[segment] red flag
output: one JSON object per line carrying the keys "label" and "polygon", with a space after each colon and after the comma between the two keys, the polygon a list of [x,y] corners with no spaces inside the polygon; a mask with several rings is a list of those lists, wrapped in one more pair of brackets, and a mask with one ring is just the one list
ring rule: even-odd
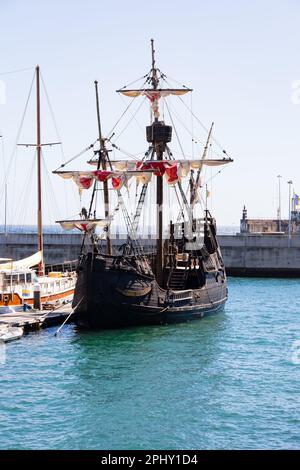
{"label": "red flag", "polygon": [[84,189],[88,189],[92,186],[93,180],[93,178],[89,177],[80,176],[79,178],[79,182],[80,186]]}

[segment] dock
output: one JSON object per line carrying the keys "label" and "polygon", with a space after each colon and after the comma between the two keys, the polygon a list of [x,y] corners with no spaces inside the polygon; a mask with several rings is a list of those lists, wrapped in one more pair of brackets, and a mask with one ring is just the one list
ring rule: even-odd
{"label": "dock", "polygon": [[[71,305],[64,305],[54,310],[50,311],[18,312],[0,315],[0,341],[11,341],[15,339],[19,339],[20,335],[19,334],[21,328],[24,334],[25,333],[38,330],[44,328],[61,325],[70,315],[72,311]],[[14,336],[14,332],[16,332],[15,338]],[[70,320],[73,319],[71,315]]]}

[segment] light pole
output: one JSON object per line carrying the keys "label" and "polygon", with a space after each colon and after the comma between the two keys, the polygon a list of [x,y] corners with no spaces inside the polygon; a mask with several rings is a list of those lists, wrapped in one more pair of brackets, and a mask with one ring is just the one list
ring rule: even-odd
{"label": "light pole", "polygon": [[282,176],[280,175],[277,176],[278,180],[278,198],[279,202],[278,209],[278,231],[281,232],[281,180]]}
{"label": "light pole", "polygon": [[292,180],[290,180],[287,182],[289,185],[289,217],[288,234],[289,242],[290,244],[291,236],[291,185],[293,184]]}

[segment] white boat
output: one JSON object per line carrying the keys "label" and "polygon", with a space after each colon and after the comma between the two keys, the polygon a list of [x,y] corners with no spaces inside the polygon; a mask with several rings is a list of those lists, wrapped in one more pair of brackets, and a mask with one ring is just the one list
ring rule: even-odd
{"label": "white boat", "polygon": [[25,304],[32,306],[34,302],[34,292],[39,289],[41,296],[41,304],[65,300],[73,295],[76,276],[75,272],[51,272],[47,275],[38,276],[32,267],[38,264],[42,254],[38,253],[28,258],[15,262],[7,262],[4,264],[0,264],[0,306],[21,306]]}
{"label": "white boat", "polygon": [[3,342],[8,342],[13,341],[19,339],[23,336],[23,332],[24,334],[23,328],[19,327],[14,327],[7,325],[1,325],[0,323],[0,343]]}
{"label": "white boat", "polygon": [[[19,144],[36,148],[37,162],[37,177],[38,181],[37,200],[37,240],[38,252],[27,258],[22,260],[16,261],[9,259],[1,259],[0,270],[0,306],[10,306],[33,305],[34,301],[34,292],[39,290],[41,297],[41,304],[50,304],[54,302],[61,301],[73,296],[76,280],[76,272],[51,272],[46,275],[45,270],[43,251],[42,199],[41,155],[41,147],[48,144],[41,143],[40,106],[40,71],[37,65],[35,74],[36,80],[37,110],[37,140],[36,144]],[[37,267],[37,272],[32,268]]]}

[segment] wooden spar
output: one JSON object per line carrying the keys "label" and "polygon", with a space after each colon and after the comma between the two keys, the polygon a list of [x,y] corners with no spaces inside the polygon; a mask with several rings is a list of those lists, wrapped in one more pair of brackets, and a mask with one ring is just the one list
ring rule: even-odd
{"label": "wooden spar", "polygon": [[[196,196],[196,192],[200,182],[200,177],[202,169],[202,165],[201,165],[197,173],[196,181],[194,183],[191,178],[190,204],[193,205]],[[208,150],[214,124],[214,122],[212,122],[208,135],[206,142],[201,159],[202,161],[206,158]]]}
{"label": "wooden spar", "polygon": [[[98,81],[95,81],[96,105],[97,113],[98,133],[99,137],[100,149],[97,169],[99,169],[101,163],[103,171],[107,170],[107,151],[105,146],[105,142],[102,136],[101,126],[100,111],[99,104]],[[109,208],[109,199],[108,182],[104,181],[103,185],[104,191],[105,218],[108,219],[110,211]],[[106,237],[107,245],[107,254],[110,255],[112,254],[112,244],[110,236],[110,227],[108,227],[107,232],[107,239]]]}
{"label": "wooden spar", "polygon": [[211,138],[213,128],[214,124],[214,122],[212,122],[209,132],[208,136],[204,149],[202,157],[202,159],[203,161],[206,157],[208,150],[209,145]]}
{"label": "wooden spar", "polygon": [[36,67],[36,92],[37,114],[37,142],[36,146],[37,150],[37,219],[38,241],[38,251],[40,251],[42,255],[41,260],[38,266],[38,275],[41,276],[44,274],[43,246],[42,218],[42,199],[41,164],[41,132],[40,109],[40,70],[38,64]]}

